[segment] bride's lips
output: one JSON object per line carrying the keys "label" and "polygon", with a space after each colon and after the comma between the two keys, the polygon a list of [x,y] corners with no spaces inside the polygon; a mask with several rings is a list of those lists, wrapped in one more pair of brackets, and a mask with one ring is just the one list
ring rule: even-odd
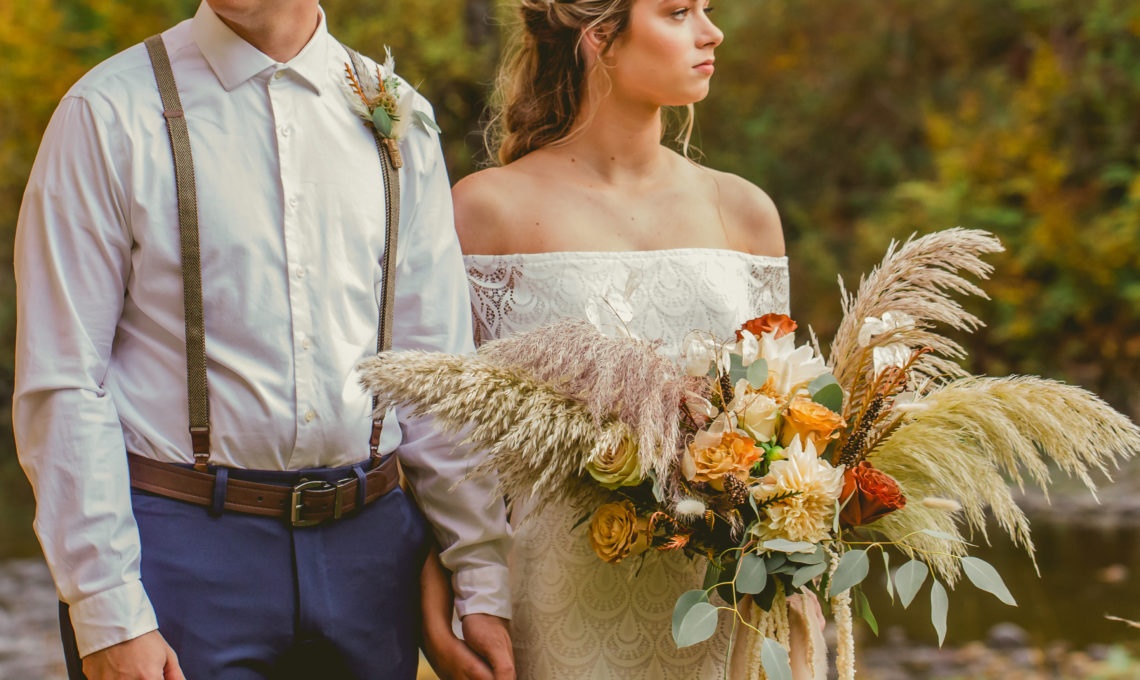
{"label": "bride's lips", "polygon": [[700,63],[692,68],[705,75],[712,75],[715,70],[713,58]]}

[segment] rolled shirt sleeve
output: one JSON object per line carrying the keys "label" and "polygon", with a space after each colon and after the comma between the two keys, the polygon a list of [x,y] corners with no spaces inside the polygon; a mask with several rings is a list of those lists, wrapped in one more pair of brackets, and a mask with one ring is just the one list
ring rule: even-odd
{"label": "rolled shirt sleeve", "polygon": [[[510,604],[507,569],[510,534],[504,505],[492,477],[467,477],[479,462],[479,451],[457,444],[457,437],[443,433],[430,418],[401,417],[403,440],[398,449],[399,458],[442,547],[441,562],[453,572],[457,614],[485,613],[510,618]],[[410,160],[403,169],[402,207],[409,212],[401,220],[392,349],[420,349],[458,353],[473,352],[468,284],[454,227],[450,189],[437,136],[433,132],[414,127],[404,148]],[[416,105],[429,114],[431,108],[420,98]]]}

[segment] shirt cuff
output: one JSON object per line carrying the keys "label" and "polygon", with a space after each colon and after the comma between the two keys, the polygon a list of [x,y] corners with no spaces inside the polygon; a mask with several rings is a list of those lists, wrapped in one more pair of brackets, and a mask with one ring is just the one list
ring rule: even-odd
{"label": "shirt cuff", "polygon": [[511,619],[511,605],[509,593],[508,567],[496,565],[461,570],[454,575],[453,583],[456,595],[455,611],[460,618],[471,614],[489,614],[506,619]]}
{"label": "shirt cuff", "polygon": [[71,621],[75,632],[79,655],[83,657],[116,644],[135,638],[158,628],[156,616],[141,582],[135,581],[107,590],[71,604],[69,609]]}

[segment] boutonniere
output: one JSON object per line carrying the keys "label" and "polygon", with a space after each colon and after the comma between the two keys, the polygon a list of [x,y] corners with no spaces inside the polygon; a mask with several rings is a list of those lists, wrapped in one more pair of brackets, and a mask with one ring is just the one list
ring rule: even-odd
{"label": "boutonniere", "polygon": [[368,72],[356,73],[350,64],[345,64],[346,83],[344,87],[353,111],[372,127],[389,148],[394,165],[398,168],[402,166],[402,158],[398,146],[398,142],[414,122],[424,128],[440,132],[438,125],[426,113],[414,109],[414,90],[405,86],[395,74],[395,62],[390,48],[385,47],[386,58],[383,64],[378,65],[375,73]]}

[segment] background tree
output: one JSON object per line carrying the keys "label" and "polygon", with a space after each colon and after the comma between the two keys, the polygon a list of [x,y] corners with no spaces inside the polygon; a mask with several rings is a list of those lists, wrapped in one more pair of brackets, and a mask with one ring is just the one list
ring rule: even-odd
{"label": "background tree", "polygon": [[[781,210],[788,238],[794,287],[794,315],[829,338],[839,313],[836,273],[852,284],[880,257],[888,240],[956,225],[989,229],[1001,236],[1009,251],[994,261],[998,274],[987,287],[995,299],[977,310],[990,326],[967,340],[973,371],[1040,373],[1089,386],[1135,417],[1140,415],[1140,137],[1140,7],[1134,0],[879,0],[874,3],[838,3],[827,0],[769,0],[718,3],[714,17],[726,31],[710,98],[698,106],[698,143],[707,164],[741,174],[768,190]],[[71,83],[95,63],[194,13],[197,0],[11,0],[0,4],[0,256],[8,266],[19,201],[43,130],[56,104]],[[482,157],[479,127],[505,22],[511,21],[510,0],[418,0],[414,2],[323,0],[333,31],[342,41],[376,57],[391,45],[401,73],[434,103],[453,181],[470,172]],[[0,545],[19,539],[30,554],[30,494],[11,453],[10,406],[14,325],[11,266],[0,268],[0,474]]]}

